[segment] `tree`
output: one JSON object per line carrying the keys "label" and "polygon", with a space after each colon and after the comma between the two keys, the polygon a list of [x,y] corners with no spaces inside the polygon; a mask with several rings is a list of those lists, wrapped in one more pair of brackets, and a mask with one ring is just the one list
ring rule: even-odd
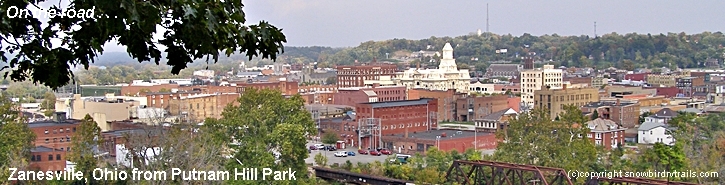
{"label": "tree", "polygon": [[[10,7],[16,7],[21,10],[40,5],[42,1],[0,1],[0,13],[9,15],[0,18],[4,25],[0,30],[2,40],[0,54],[3,62],[9,64],[1,69],[10,69],[4,76],[16,81],[29,80],[56,89],[70,82],[73,75],[71,66],[81,65],[86,69],[103,50],[103,46],[114,39],[118,39],[118,44],[129,47],[128,54],[140,62],[152,61],[158,65],[163,55],[158,46],[166,47],[166,64],[172,67],[171,73],[177,74],[194,60],[206,58],[208,63],[210,56],[216,63],[222,52],[228,56],[234,53],[243,53],[250,58],[257,56],[264,58],[276,59],[277,53],[283,52],[283,43],[287,41],[280,29],[264,21],[254,25],[247,24],[241,0],[215,0],[204,3],[195,3],[191,1],[178,1],[132,2],[119,0],[101,1],[91,1],[71,0],[69,7],[49,7],[59,12],[63,9],[88,10],[88,14],[79,12],[78,18],[65,18],[51,19],[43,24],[38,18],[42,15],[31,15],[22,19],[13,17]],[[158,25],[166,29],[162,38],[157,40],[153,37]],[[63,41],[60,45],[51,46],[50,39],[58,38]],[[15,54],[12,58],[4,57]]]}
{"label": "tree", "polygon": [[639,122],[639,124],[641,124],[645,122],[646,118],[652,115],[652,113],[648,111],[645,112],[641,114],[640,115],[638,120]]}
{"label": "tree", "polygon": [[[157,125],[155,126],[148,126],[140,129],[135,132],[129,132],[122,135],[127,141],[124,145],[129,151],[129,156],[123,156],[133,160],[133,167],[143,171],[164,171],[171,167],[182,169],[195,169],[201,171],[216,171],[225,170],[223,163],[227,160],[223,158],[229,155],[224,144],[215,138],[213,134],[203,127],[199,128],[191,125],[174,125],[170,127]],[[145,181],[150,184],[178,184],[183,181],[178,178],[174,180],[168,179],[154,179]],[[208,184],[222,184],[218,180]]]}
{"label": "tree", "polygon": [[[228,145],[234,152],[226,166],[229,171],[235,168],[250,167],[258,168],[268,167],[274,170],[286,170],[290,168],[294,171],[303,172],[307,170],[304,159],[309,155],[306,145],[307,136],[316,135],[317,131],[311,115],[304,107],[304,100],[298,95],[288,98],[283,97],[279,91],[267,89],[260,90],[254,89],[249,89],[237,99],[238,105],[230,104],[224,110],[221,119],[206,119],[204,126],[209,128],[218,140],[228,143],[237,143]],[[303,173],[297,173],[297,181],[304,181],[308,177]],[[269,183],[260,181],[240,181],[236,183],[252,184]],[[273,153],[279,153],[279,160],[275,160]],[[275,184],[287,182],[275,181]]]}
{"label": "tree", "polygon": [[101,129],[91,116],[87,114],[81,121],[77,127],[77,131],[71,137],[71,149],[69,155],[69,160],[76,164],[75,169],[83,173],[85,179],[91,184],[95,184],[96,180],[92,177],[93,170],[99,166],[100,161],[94,156],[103,142],[103,138],[101,135]]}
{"label": "tree", "polygon": [[48,117],[52,116],[55,111],[55,109],[56,97],[54,93],[50,91],[46,92],[43,100],[40,106],[41,110],[43,110],[45,116]]}
{"label": "tree", "polygon": [[598,118],[599,114],[597,110],[596,109],[592,112],[591,119],[592,120],[596,120]]}
{"label": "tree", "polygon": [[329,145],[337,143],[340,139],[340,138],[337,133],[333,132],[334,131],[327,130],[324,134],[322,138],[321,138],[323,143]]}
{"label": "tree", "polygon": [[315,155],[314,160],[316,164],[323,167],[327,166],[327,164],[328,160],[326,156],[325,156],[321,153],[319,153]]}
{"label": "tree", "polygon": [[565,107],[565,112],[559,115],[560,121],[552,121],[547,110],[535,109],[528,113],[522,114],[517,118],[510,120],[509,127],[506,131],[497,133],[497,137],[500,141],[492,159],[494,160],[504,162],[545,166],[563,168],[569,170],[594,171],[592,167],[597,165],[597,149],[592,141],[586,138],[588,129],[576,125],[580,125],[584,123],[588,120],[577,107],[569,105]]}
{"label": "tree", "polygon": [[165,88],[161,88],[161,90],[160,88],[158,92],[163,93],[167,93],[172,91],[170,90]]}
{"label": "tree", "polygon": [[32,148],[34,147],[33,142],[37,136],[29,129],[25,118],[19,116],[19,108],[15,103],[11,102],[9,98],[1,94],[0,95],[0,121],[0,168],[5,169],[0,171],[0,184],[12,184],[7,181],[10,174],[7,169],[12,168],[17,168],[20,170],[27,170],[28,161],[28,157]]}

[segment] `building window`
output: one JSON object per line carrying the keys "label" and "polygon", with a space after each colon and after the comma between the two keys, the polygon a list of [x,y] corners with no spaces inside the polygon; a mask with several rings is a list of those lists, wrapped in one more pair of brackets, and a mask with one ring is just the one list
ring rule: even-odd
{"label": "building window", "polygon": [[40,155],[36,155],[36,157],[35,155],[36,161],[42,161],[42,159]]}
{"label": "building window", "polygon": [[70,128],[66,128],[66,132],[70,132]]}
{"label": "building window", "polygon": [[73,127],[73,132],[76,132],[76,127]]}
{"label": "building window", "polygon": [[59,129],[60,134],[61,133],[65,132],[64,131],[63,128]]}
{"label": "building window", "polygon": [[61,160],[61,155],[60,154],[56,154],[56,160]]}
{"label": "building window", "polygon": [[46,144],[49,143],[49,138],[46,138],[45,141]]}
{"label": "building window", "polygon": [[35,155],[31,155],[31,161],[35,161],[36,160],[36,156]]}
{"label": "building window", "polygon": [[50,132],[46,129],[44,133],[44,134],[48,134]]}
{"label": "building window", "polygon": [[53,160],[53,155],[51,154],[52,155],[48,155],[48,160],[51,161]]}

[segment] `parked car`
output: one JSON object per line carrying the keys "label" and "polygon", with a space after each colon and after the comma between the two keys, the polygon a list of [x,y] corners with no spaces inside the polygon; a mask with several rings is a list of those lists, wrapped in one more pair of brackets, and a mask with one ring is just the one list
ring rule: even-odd
{"label": "parked car", "polygon": [[327,150],[330,151],[336,151],[337,150],[336,147],[332,146],[327,146]]}
{"label": "parked car", "polygon": [[347,157],[348,155],[349,154],[345,151],[342,151],[334,153],[334,156],[337,157]]}
{"label": "parked car", "polygon": [[381,153],[375,150],[370,150],[369,153],[371,155],[380,156],[381,154]]}
{"label": "parked car", "polygon": [[351,151],[347,152],[347,155],[350,156],[355,156],[356,155],[355,152]]}
{"label": "parked car", "polygon": [[325,147],[325,145],[321,144],[315,144],[314,147],[315,147],[319,150],[323,150]]}
{"label": "parked car", "polygon": [[315,146],[309,146],[309,149],[312,150],[317,150],[319,149]]}
{"label": "parked car", "polygon": [[392,153],[393,152],[387,149],[388,148],[384,148],[380,150],[380,153],[384,155],[391,155]]}
{"label": "parked car", "polygon": [[363,149],[359,150],[358,149],[358,153],[362,155],[367,155],[368,153],[368,151],[366,150],[361,150]]}

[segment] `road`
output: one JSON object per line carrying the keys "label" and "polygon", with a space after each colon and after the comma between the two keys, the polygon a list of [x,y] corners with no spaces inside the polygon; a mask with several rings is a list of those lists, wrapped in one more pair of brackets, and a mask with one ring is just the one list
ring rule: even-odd
{"label": "road", "polygon": [[[361,155],[357,153],[357,148],[349,148],[345,149],[339,149],[336,151],[330,151],[312,150],[309,157],[304,160],[308,164],[314,164],[314,156],[321,152],[328,160],[327,164],[330,165],[337,163],[341,165],[345,164],[348,159],[352,164],[356,164],[359,162],[365,163],[369,163],[377,161],[385,162],[387,158],[392,156],[383,155],[379,156]],[[356,153],[356,156],[340,157],[334,157],[334,153],[341,151],[352,151]],[[312,142],[308,142],[307,147],[315,144]]]}

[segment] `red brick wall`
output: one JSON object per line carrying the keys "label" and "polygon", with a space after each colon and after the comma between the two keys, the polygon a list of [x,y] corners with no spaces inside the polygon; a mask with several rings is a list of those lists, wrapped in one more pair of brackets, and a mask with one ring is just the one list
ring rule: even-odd
{"label": "red brick wall", "polygon": [[[77,124],[58,124],[58,125],[39,127],[30,127],[31,131],[36,135],[36,139],[34,142],[35,146],[42,146],[59,149],[60,148],[66,148],[70,146],[71,142],[67,140],[67,137],[72,137],[73,133],[75,133],[74,129],[79,125]],[[63,132],[59,132],[62,128]],[[46,129],[48,132],[47,134],[45,133]]]}
{"label": "red brick wall", "polygon": [[478,136],[474,137],[468,137],[456,139],[442,140],[440,143],[439,149],[445,151],[449,151],[456,150],[460,153],[465,152],[466,149],[470,148],[474,148],[474,138],[477,140],[478,148],[476,148],[480,150],[485,149],[495,149],[497,145],[497,141],[495,135],[496,134],[479,134]]}
{"label": "red brick wall", "polygon": [[375,64],[371,65],[347,66],[337,66],[337,87],[364,87],[364,80],[378,80],[382,76],[387,76],[394,77],[397,70],[397,66],[390,64]]}
{"label": "red brick wall", "polygon": [[[613,139],[612,137],[613,137],[615,131],[606,132],[602,133],[602,137],[600,140],[602,141],[601,146],[608,150],[611,150],[612,148],[611,144],[612,140],[617,140],[617,143],[619,143],[623,146],[625,145],[624,140],[625,136],[624,135],[624,130],[619,130],[621,131],[616,131],[617,133],[617,137]],[[591,135],[590,140],[594,143],[596,143],[596,133],[591,131]]]}
{"label": "red brick wall", "polygon": [[243,92],[245,88],[267,89],[273,89],[281,91],[283,95],[293,95],[298,93],[298,89],[299,87],[297,82],[291,81],[281,81],[277,82],[263,82],[247,83],[243,83],[237,84],[236,88],[237,88],[236,92]]}
{"label": "red brick wall", "polygon": [[675,97],[679,93],[679,89],[676,87],[654,87],[652,88],[645,88],[648,89],[656,89],[656,95],[661,96],[665,96],[666,98],[670,98]]}
{"label": "red brick wall", "polygon": [[[373,117],[381,119],[383,129],[382,134],[384,135],[405,133],[406,131],[411,132],[416,132],[428,130],[428,126],[425,125],[429,111],[436,112],[438,107],[436,99],[430,99],[427,105],[421,105],[401,106],[395,107],[375,108],[373,111],[371,104],[358,104],[356,107],[356,113],[357,119],[364,119]],[[431,122],[430,127],[433,128],[437,127],[436,122]]]}
{"label": "red brick wall", "polygon": [[[30,152],[35,157],[31,157],[31,162],[30,160],[29,166],[30,170],[43,171],[64,171],[66,166],[66,159],[67,161],[66,151],[54,150],[56,151],[42,152]],[[58,160],[58,155],[60,156],[60,160]],[[52,160],[49,160],[49,157],[52,157]]]}
{"label": "red brick wall", "polygon": [[163,89],[171,90],[172,89],[179,89],[179,85],[177,84],[159,84],[161,85],[145,86],[130,86],[132,85],[126,86],[122,86],[121,89],[121,95],[138,95],[143,96],[146,94],[141,92],[142,89],[147,89],[151,91],[149,92],[157,92]]}
{"label": "red brick wall", "polygon": [[358,103],[365,103],[369,102],[368,97],[364,92],[357,90],[339,90],[333,98],[333,103],[337,105],[346,105],[355,107]]}

